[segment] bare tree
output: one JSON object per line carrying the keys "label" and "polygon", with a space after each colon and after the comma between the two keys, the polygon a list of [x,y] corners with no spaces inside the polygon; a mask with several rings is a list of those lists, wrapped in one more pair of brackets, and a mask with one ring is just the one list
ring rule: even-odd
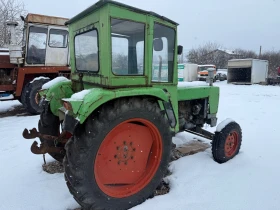
{"label": "bare tree", "polygon": [[115,53],[117,54],[113,54],[112,58],[113,58],[112,62],[113,68],[116,72],[117,70],[119,74],[127,74],[128,66],[128,56],[120,53]]}
{"label": "bare tree", "polygon": [[196,49],[191,49],[188,54],[187,57],[188,61],[193,63],[200,64],[213,64],[217,66],[217,68],[225,68],[227,67],[227,63],[229,59],[236,58],[236,54],[230,53],[227,52],[222,50],[223,46],[217,43],[216,43],[209,42],[204,45],[199,47]]}
{"label": "bare tree", "polygon": [[220,45],[216,43],[209,42],[204,45],[200,46],[196,49],[191,49],[186,57],[187,57],[188,61],[193,63],[200,64],[204,64],[211,63],[213,62],[212,57],[212,52],[221,47]]}
{"label": "bare tree", "polygon": [[257,53],[251,50],[246,50],[238,48],[237,50],[236,48],[235,52],[238,54],[238,58],[242,59],[249,58],[258,58],[258,55],[256,54]]}
{"label": "bare tree", "polygon": [[22,40],[22,29],[24,25],[23,21],[21,20],[20,15],[25,16],[27,12],[26,13],[25,7],[23,2],[15,0],[0,0],[0,47],[4,47],[8,45],[9,43],[9,38],[10,36],[8,28],[6,24],[8,20],[9,21],[18,22],[19,26],[17,27],[16,28],[16,33],[17,41],[19,45]]}
{"label": "bare tree", "polygon": [[277,69],[280,65],[280,51],[269,51],[265,52],[261,55],[259,59],[266,60],[268,60],[269,64],[269,69],[268,73],[269,77],[273,77],[272,78],[277,76]]}

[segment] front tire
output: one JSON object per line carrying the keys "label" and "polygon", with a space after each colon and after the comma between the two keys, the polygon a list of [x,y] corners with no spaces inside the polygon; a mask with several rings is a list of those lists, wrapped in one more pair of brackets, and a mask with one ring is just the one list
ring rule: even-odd
{"label": "front tire", "polygon": [[111,104],[105,104],[98,110],[82,125],[77,128],[73,136],[66,145],[66,155],[64,160],[65,174],[68,187],[73,196],[82,207],[86,209],[128,209],[143,202],[152,194],[159,184],[164,176],[170,159],[171,146],[172,140],[171,134],[167,120],[161,112],[157,104],[144,99],[130,98],[132,99],[121,99],[116,101]]}
{"label": "front tire", "polygon": [[236,156],[239,152],[241,146],[242,140],[242,132],[240,126],[235,122],[231,122],[223,128],[220,132],[216,132],[212,143],[212,154],[215,161],[219,163],[224,163]]}

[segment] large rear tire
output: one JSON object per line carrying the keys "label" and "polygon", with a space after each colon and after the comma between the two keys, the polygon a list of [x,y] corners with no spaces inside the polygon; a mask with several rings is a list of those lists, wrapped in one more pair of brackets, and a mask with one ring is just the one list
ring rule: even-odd
{"label": "large rear tire", "polygon": [[242,131],[239,125],[235,122],[231,122],[223,128],[220,132],[216,132],[212,143],[212,154],[215,161],[219,163],[224,163],[236,156],[239,152],[241,146],[242,140]]}
{"label": "large rear tire", "polygon": [[120,99],[111,104],[104,105],[98,110],[82,125],[77,128],[73,136],[66,144],[66,155],[64,160],[65,176],[68,187],[73,196],[82,207],[88,210],[93,209],[128,209],[145,201],[154,191],[160,183],[166,172],[170,157],[172,138],[169,126],[167,120],[161,112],[157,104],[144,99],[130,98],[132,99]]}
{"label": "large rear tire", "polygon": [[25,85],[25,86],[22,92],[21,100],[23,105],[29,113],[36,115],[41,113],[42,111],[42,107],[39,106],[38,95],[38,91],[43,87],[41,86],[50,80],[48,79],[39,79],[41,80],[36,80]]}

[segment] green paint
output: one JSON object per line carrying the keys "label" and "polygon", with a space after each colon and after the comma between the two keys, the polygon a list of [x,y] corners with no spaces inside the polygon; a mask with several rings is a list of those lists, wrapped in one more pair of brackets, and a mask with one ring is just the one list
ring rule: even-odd
{"label": "green paint", "polygon": [[58,116],[58,109],[63,106],[63,101],[60,99],[65,98],[69,98],[74,93],[71,86],[71,81],[64,81],[62,82],[56,83],[56,84],[52,86],[48,89],[43,91],[41,94],[42,95],[49,101],[50,101],[50,106],[51,110],[54,115]]}
{"label": "green paint", "polygon": [[68,102],[72,104],[73,112],[78,119],[79,119],[80,123],[83,123],[90,114],[97,108],[101,105],[113,99],[125,97],[140,96],[152,97],[162,101],[168,101],[169,99],[169,95],[159,88],[126,88],[110,90],[101,88],[92,88],[90,92],[86,95],[82,101],[67,99]]}
{"label": "green paint", "polygon": [[[219,95],[219,89],[216,87],[199,87],[177,88],[178,81],[183,81],[183,76],[184,65],[177,63],[177,23],[170,20],[159,15],[141,10],[112,1],[106,0],[102,0],[73,18],[68,22],[69,26],[71,74],[71,82],[64,82],[55,85],[43,93],[50,102],[51,109],[54,114],[58,116],[58,110],[62,105],[62,99],[65,99],[71,103],[73,110],[73,116],[78,118],[82,124],[99,106],[117,98],[138,96],[149,97],[153,97],[158,100],[160,106],[163,110],[162,101],[171,101],[175,114],[176,119],[178,119],[178,101],[205,98],[209,98],[210,113],[216,114],[218,109]],[[132,21],[145,24],[144,39],[144,61],[140,68],[142,75],[115,75],[112,71],[112,63],[111,22],[111,18]],[[98,72],[80,72],[76,70],[75,47],[75,36],[90,30],[91,29],[96,30],[98,35],[98,51]],[[159,63],[155,64],[153,62],[154,55],[153,50],[154,28],[155,22],[172,29],[176,33],[174,47],[173,64],[169,62],[167,68],[167,62],[163,60],[161,71],[161,81],[159,82]],[[81,100],[75,100],[71,99],[71,94],[81,92],[82,88],[92,90]],[[177,132],[179,129],[178,123],[173,131]],[[119,70],[125,68],[118,66]],[[173,79],[168,82],[168,77]],[[136,40],[130,40],[132,44]],[[168,75],[169,70],[172,74]],[[132,48],[130,52],[134,52]],[[170,53],[168,53],[168,54],[170,60]],[[164,57],[167,53],[162,55]],[[90,44],[85,45],[90,46]]]}

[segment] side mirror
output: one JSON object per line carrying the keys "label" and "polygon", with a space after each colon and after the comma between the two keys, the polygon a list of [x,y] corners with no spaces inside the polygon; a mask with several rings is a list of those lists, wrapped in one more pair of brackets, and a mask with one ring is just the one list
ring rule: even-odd
{"label": "side mirror", "polygon": [[163,42],[161,38],[156,38],[155,40],[154,38],[153,44],[155,52],[156,51],[162,51],[163,49]]}
{"label": "side mirror", "polygon": [[183,46],[179,45],[178,46],[178,52],[177,50],[178,55],[181,55],[183,51]]}

